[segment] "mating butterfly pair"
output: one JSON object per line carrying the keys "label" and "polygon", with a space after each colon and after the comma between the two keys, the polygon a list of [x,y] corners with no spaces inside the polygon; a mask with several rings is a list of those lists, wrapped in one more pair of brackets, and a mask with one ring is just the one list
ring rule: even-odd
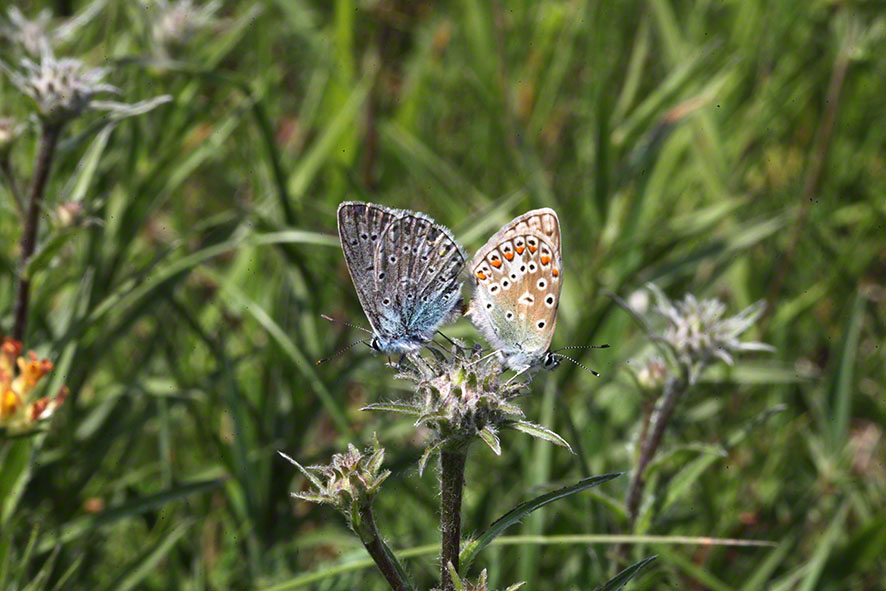
{"label": "mating butterfly pair", "polygon": [[[347,266],[363,309],[372,327],[371,348],[394,355],[415,352],[432,340],[439,326],[456,319],[462,310],[460,273],[465,264],[465,254],[448,229],[421,213],[394,209],[372,203],[346,202],[338,207],[338,229]],[[529,211],[505,225],[478,252],[469,264],[475,292],[468,314],[479,331],[497,351],[509,369],[524,371],[539,365],[549,369],[558,366],[560,356],[549,350],[556,323],[562,277],[559,219],[551,208]]]}

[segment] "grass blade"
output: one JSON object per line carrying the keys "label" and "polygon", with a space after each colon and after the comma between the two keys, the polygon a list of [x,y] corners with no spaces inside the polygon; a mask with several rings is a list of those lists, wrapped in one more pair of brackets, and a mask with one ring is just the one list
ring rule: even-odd
{"label": "grass blade", "polygon": [[517,506],[494,522],[488,529],[473,540],[467,543],[461,552],[460,557],[462,569],[466,571],[477,554],[499,536],[509,527],[517,523],[530,513],[552,502],[609,481],[621,475],[621,473],[613,473],[584,479],[573,485],[550,492],[523,503]]}
{"label": "grass blade", "polygon": [[618,591],[644,568],[658,557],[656,556],[651,556],[626,568],[599,588],[598,591]]}

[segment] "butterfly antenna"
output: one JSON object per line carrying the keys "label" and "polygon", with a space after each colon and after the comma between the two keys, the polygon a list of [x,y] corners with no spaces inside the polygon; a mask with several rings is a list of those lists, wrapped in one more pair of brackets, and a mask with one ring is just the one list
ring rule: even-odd
{"label": "butterfly antenna", "polygon": [[320,365],[344,353],[359,344],[366,344],[370,339],[367,338],[359,340],[348,345],[342,349],[329,356],[316,361],[316,365]]}
{"label": "butterfly antenna", "polygon": [[363,327],[353,324],[340,320],[332,318],[324,314],[320,314],[322,318],[330,322],[337,323],[354,328],[361,330],[370,334],[374,334],[371,331]]}
{"label": "butterfly antenna", "polygon": [[605,344],[603,345],[580,345],[568,346],[560,348],[556,350],[552,351],[552,353],[556,353],[560,351],[574,349],[601,349],[610,348],[610,344]]}
{"label": "butterfly antenna", "polygon": [[565,355],[557,354],[552,352],[554,356],[565,359],[570,361],[579,367],[585,370],[598,378],[601,375],[597,372],[588,368],[581,363],[574,359]]}

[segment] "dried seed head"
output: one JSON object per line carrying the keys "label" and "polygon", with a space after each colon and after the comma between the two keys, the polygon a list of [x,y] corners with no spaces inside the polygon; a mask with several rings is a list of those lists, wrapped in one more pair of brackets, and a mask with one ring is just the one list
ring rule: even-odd
{"label": "dried seed head", "polygon": [[356,511],[360,508],[368,505],[390,472],[380,470],[384,457],[384,448],[380,447],[374,435],[373,446],[362,451],[350,443],[346,453],[334,454],[329,464],[305,467],[281,452],[277,452],[293,464],[306,476],[313,486],[308,493],[291,493],[292,497],[321,504],[330,504],[344,514],[350,525],[357,516]]}
{"label": "dried seed head", "polygon": [[104,5],[107,0],[94,0],[79,13],[71,18],[59,20],[54,24],[51,11],[47,9],[42,10],[34,19],[28,19],[18,7],[13,6],[8,9],[6,19],[0,19],[0,36],[6,39],[15,47],[25,54],[33,56],[38,56],[51,51],[58,43],[72,37],[75,32],[95,17]]}
{"label": "dried seed head", "polygon": [[157,13],[151,28],[153,39],[159,50],[165,53],[175,51],[192,39],[196,33],[214,23],[216,19],[215,14],[220,7],[220,2],[212,1],[202,6],[195,5],[192,0],[179,0],[172,2],[165,0],[156,0]]}
{"label": "dried seed head", "polygon": [[19,90],[33,100],[42,119],[49,123],[60,124],[76,117],[87,110],[100,110],[111,111],[116,117],[124,117],[143,113],[171,99],[168,95],[133,104],[96,100],[97,95],[109,93],[116,94],[120,92],[118,88],[102,81],[110,70],[106,68],[90,68],[80,60],[72,58],[57,59],[50,52],[44,52],[38,62],[24,57],[21,61],[21,69],[17,72],[0,60],[0,67]]}
{"label": "dried seed head", "polygon": [[731,365],[734,354],[749,351],[774,351],[773,347],[760,342],[742,341],[739,337],[754,324],[763,312],[764,306],[762,302],[755,303],[735,316],[725,317],[726,305],[717,299],[699,300],[691,294],[687,294],[682,301],[673,302],[658,288],[651,284],[647,286],[657,301],[652,313],[665,324],[659,338],[672,348],[681,364],[689,366],[705,366],[717,358]]}
{"label": "dried seed head", "polygon": [[514,429],[571,449],[564,439],[548,429],[524,420],[524,412],[512,401],[528,389],[525,382],[509,382],[502,379],[503,368],[495,355],[484,355],[479,348],[471,349],[457,348],[447,355],[437,351],[433,360],[415,355],[408,357],[409,362],[399,366],[400,373],[395,377],[413,382],[415,394],[411,400],[368,405],[364,410],[380,410],[416,416],[415,427],[427,426],[434,434],[419,462],[420,474],[433,454],[446,449],[458,449],[466,447],[478,437],[497,454],[501,454],[501,446],[498,434],[503,429]]}

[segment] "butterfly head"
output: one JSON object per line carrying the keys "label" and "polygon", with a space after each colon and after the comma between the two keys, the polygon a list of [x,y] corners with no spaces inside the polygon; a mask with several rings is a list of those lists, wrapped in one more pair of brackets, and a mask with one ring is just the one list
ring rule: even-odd
{"label": "butterfly head", "polygon": [[558,367],[560,363],[560,358],[556,354],[549,350],[548,350],[542,359],[542,367],[547,370],[552,370]]}

